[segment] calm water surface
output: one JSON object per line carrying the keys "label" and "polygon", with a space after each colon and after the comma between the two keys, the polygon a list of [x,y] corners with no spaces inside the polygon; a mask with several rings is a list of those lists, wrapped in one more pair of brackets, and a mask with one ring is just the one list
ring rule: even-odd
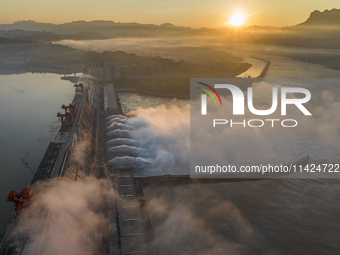
{"label": "calm water surface", "polygon": [[5,227],[10,221],[14,205],[6,202],[7,195],[12,190],[19,192],[30,183],[46,149],[49,143],[57,133],[60,127],[60,122],[56,116],[57,112],[61,111],[61,105],[71,103],[74,96],[74,88],[71,82],[60,79],[61,75],[49,74],[20,74],[18,75],[0,75],[0,119],[1,119],[0,132],[0,232],[3,232]]}

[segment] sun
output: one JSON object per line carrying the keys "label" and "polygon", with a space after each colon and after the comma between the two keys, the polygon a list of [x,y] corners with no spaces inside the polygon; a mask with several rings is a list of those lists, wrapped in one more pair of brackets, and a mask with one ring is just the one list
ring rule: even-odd
{"label": "sun", "polygon": [[245,22],[246,18],[242,13],[235,13],[231,18],[229,24],[236,27],[242,26]]}

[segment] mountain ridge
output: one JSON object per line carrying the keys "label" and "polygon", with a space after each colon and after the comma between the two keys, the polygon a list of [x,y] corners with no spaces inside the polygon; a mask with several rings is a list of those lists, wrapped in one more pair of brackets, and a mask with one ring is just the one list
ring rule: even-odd
{"label": "mountain ridge", "polygon": [[340,9],[336,9],[334,8],[330,10],[327,9],[322,12],[318,10],[316,10],[312,12],[307,20],[297,25],[298,26],[340,26]]}

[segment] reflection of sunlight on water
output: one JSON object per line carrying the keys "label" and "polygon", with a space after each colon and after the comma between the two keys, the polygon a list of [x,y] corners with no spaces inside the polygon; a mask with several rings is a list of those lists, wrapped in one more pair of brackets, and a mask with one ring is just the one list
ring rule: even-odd
{"label": "reflection of sunlight on water", "polygon": [[266,65],[266,62],[257,59],[251,58],[245,58],[245,62],[249,63],[252,65],[249,69],[237,76],[242,78],[250,76],[251,78],[255,78],[259,76]]}
{"label": "reflection of sunlight on water", "polygon": [[[318,64],[308,63],[301,61],[291,59],[284,57],[272,55],[258,54],[256,55],[260,57],[271,62],[270,66],[265,77],[270,78],[276,78],[280,77],[285,78],[321,78],[340,77],[340,70],[335,70],[323,67],[323,66]],[[252,79],[259,76],[266,64],[264,61],[259,60],[251,58],[245,58],[245,62],[252,64],[252,67],[243,73],[236,77],[246,77],[251,76]]]}

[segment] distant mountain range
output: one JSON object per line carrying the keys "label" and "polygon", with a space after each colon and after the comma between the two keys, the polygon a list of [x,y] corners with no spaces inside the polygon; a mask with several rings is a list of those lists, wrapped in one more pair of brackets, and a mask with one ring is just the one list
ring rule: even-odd
{"label": "distant mountain range", "polygon": [[340,29],[340,9],[333,9],[331,10],[326,10],[322,12],[316,10],[311,13],[309,18],[304,22],[298,25],[307,26],[339,26]]}
{"label": "distant mountain range", "polygon": [[108,38],[97,32],[79,32],[75,34],[61,34],[43,31],[27,31],[20,29],[14,29],[16,30],[0,31],[0,37],[11,39],[27,41],[40,41],[44,42],[59,41],[64,39],[77,40],[99,40],[108,39]]}
{"label": "distant mountain range", "polygon": [[[211,33],[215,31],[214,29],[204,28],[194,29],[189,27],[177,26],[169,23],[165,23],[160,25],[151,24],[129,23],[122,23],[118,22],[101,20],[89,21],[76,21],[60,24],[42,23],[29,20],[27,21],[17,21],[12,24],[0,24],[0,30],[17,30],[47,32],[59,34],[72,35],[82,32],[84,37],[92,37],[90,36],[98,37],[100,35],[104,37],[131,36],[146,36],[148,35],[153,36],[159,32],[161,37],[165,35],[182,34],[189,35],[193,33]],[[321,12],[317,10],[313,11],[305,22],[298,24],[298,26],[305,25],[321,26],[330,25],[335,26],[340,25],[340,9],[334,9]],[[273,29],[268,27],[252,26],[253,29]],[[93,33],[91,34],[85,34],[87,33]]]}
{"label": "distant mountain range", "polygon": [[[41,23],[33,21],[18,21],[11,24],[0,24],[0,30],[8,31],[11,30],[20,30],[36,32],[47,32],[57,34],[68,35],[74,35],[80,33],[84,37],[91,39],[103,39],[99,37],[111,38],[120,37],[157,36],[178,35],[183,34],[187,35],[196,31],[194,29],[187,27],[176,26],[166,23],[160,25],[132,23],[123,23],[111,21],[102,21],[98,20],[96,21],[75,21],[58,25],[50,23]],[[205,31],[197,30],[196,32],[207,32]]]}
{"label": "distant mountain range", "polygon": [[[314,11],[306,21],[295,26],[279,28],[264,26],[249,26],[235,29],[227,26],[215,29],[205,28],[196,29],[165,23],[160,25],[132,23],[122,23],[110,21],[76,21],[57,25],[50,23],[41,23],[33,21],[18,21],[11,24],[0,24],[0,72],[11,72],[8,70],[32,70],[61,72],[79,69],[82,62],[90,61],[121,61],[133,73],[139,72],[153,75],[153,68],[158,68],[158,75],[163,77],[168,67],[169,74],[184,75],[179,70],[183,70],[195,76],[206,73],[214,77],[234,76],[241,73],[249,67],[247,63],[240,63],[241,59],[216,50],[214,46],[216,42],[223,47],[229,47],[242,50],[242,43],[253,45],[268,46],[281,46],[295,48],[310,49],[311,54],[308,55],[308,61],[340,70],[340,62],[338,54],[327,56],[313,54],[313,49],[340,49],[340,10],[334,9],[323,11]],[[48,42],[58,41],[66,39],[73,40],[103,40],[113,38],[156,38],[157,46],[140,45],[141,60],[137,56],[120,52],[112,53],[97,53],[90,50],[86,51]],[[173,61],[167,58],[163,59],[157,55],[157,51],[177,59]],[[156,51],[156,57],[144,56],[144,50]],[[132,44],[131,49],[127,46],[128,51],[138,54]],[[197,46],[187,46],[186,41],[197,43]],[[306,55],[304,51],[299,58],[305,61]],[[184,59],[190,63],[177,63],[180,59]],[[114,50],[122,50],[118,44]],[[134,65],[139,61],[141,61],[139,67]],[[143,70],[147,67],[154,67],[149,70]],[[170,61],[169,66],[166,61]],[[175,40],[166,40],[170,38]]]}
{"label": "distant mountain range", "polygon": [[[266,44],[288,46],[318,48],[340,48],[339,44],[340,36],[340,10],[336,9],[322,11],[313,11],[310,16],[306,21],[295,26],[280,28],[265,26],[251,26],[235,29],[227,26],[215,29],[205,28],[194,29],[189,27],[177,26],[169,23],[165,23],[160,25],[151,24],[129,23],[123,23],[111,21],[98,20],[94,21],[75,21],[58,25],[50,23],[41,23],[33,21],[18,21],[11,24],[0,24],[0,37],[15,40],[21,40],[25,42],[35,41],[44,42],[49,42],[58,41],[66,39],[75,40],[100,40],[114,38],[149,38],[156,37],[160,38],[183,37],[211,37],[216,36],[222,40],[226,39],[226,43],[238,43],[243,42],[257,44]],[[11,43],[7,40],[1,39],[0,44]]]}

